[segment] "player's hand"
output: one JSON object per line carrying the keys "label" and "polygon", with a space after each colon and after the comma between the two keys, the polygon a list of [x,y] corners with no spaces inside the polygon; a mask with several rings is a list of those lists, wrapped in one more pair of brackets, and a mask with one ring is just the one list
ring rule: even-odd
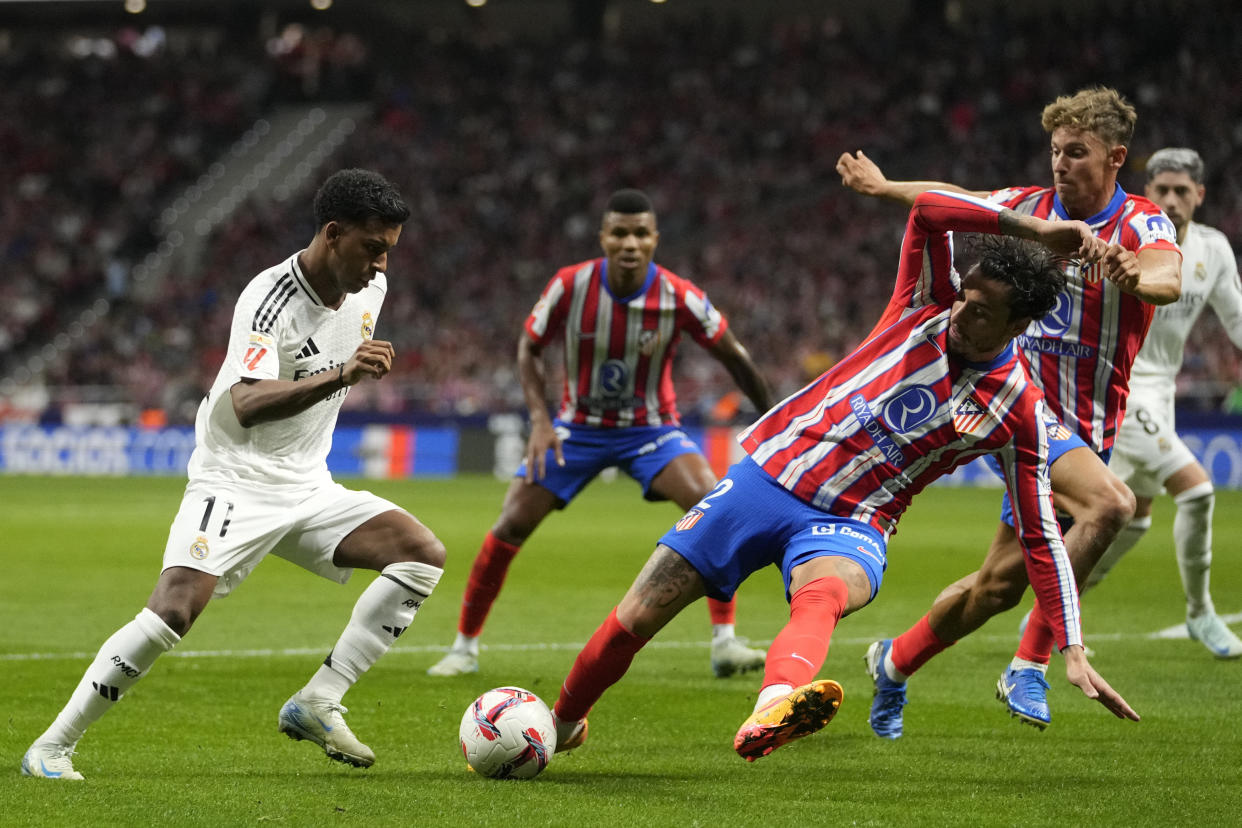
{"label": "player's hand", "polygon": [[1038,241],[1058,255],[1075,259],[1084,267],[1102,261],[1108,248],[1107,243],[1096,235],[1086,223],[1081,221],[1041,221],[1035,235]]}
{"label": "player's hand", "polygon": [[532,484],[546,476],[548,451],[552,451],[557,465],[563,467],[565,463],[563,455],[562,442],[551,421],[545,420],[533,424],[531,434],[528,440],[525,460],[526,464],[525,482]]}
{"label": "player's hand", "polygon": [[841,176],[843,185],[864,195],[875,196],[883,195],[885,185],[888,183],[886,178],[878,166],[860,150],[855,155],[848,152],[842,154],[837,161],[836,170]]}
{"label": "player's hand", "polygon": [[353,386],[365,377],[370,377],[377,380],[387,375],[391,370],[395,354],[392,344],[388,341],[376,340],[364,340],[345,364],[341,376],[345,385]]}
{"label": "player's hand", "polygon": [[1114,283],[1123,291],[1132,292],[1137,290],[1142,274],[1142,269],[1136,253],[1117,244],[1110,244],[1107,249],[1102,260],[1103,277]]}
{"label": "player's hand", "polygon": [[1088,662],[1083,648],[1077,644],[1063,649],[1065,660],[1067,680],[1076,686],[1089,698],[1097,701],[1103,705],[1118,718],[1140,721],[1140,716],[1098,673]]}

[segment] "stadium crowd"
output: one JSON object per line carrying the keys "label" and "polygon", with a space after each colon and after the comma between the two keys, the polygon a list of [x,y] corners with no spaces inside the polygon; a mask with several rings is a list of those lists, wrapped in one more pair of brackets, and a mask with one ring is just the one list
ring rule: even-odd
{"label": "stadium crowd", "polygon": [[[344,46],[349,82],[290,81],[288,60],[260,47],[135,54],[122,41],[114,58],[29,53],[5,60],[9,82],[0,93],[0,168],[12,184],[0,197],[0,248],[9,272],[0,287],[0,347],[7,376],[21,354],[70,325],[83,305],[105,294],[111,312],[47,365],[46,384],[116,386],[140,408],[165,409],[171,422],[189,422],[222,357],[204,344],[224,342],[233,300],[249,278],[311,238],[306,196],[248,202],[216,232],[197,269],[172,272],[142,300],[130,293],[124,270],[155,244],[152,221],[167,200],[191,182],[278,96],[350,95],[364,88],[374,113],[323,166],[373,168],[396,182],[415,211],[388,263],[393,287],[378,332],[397,346],[398,366],[392,380],[351,396],[347,405],[397,413],[458,414],[523,408],[512,362],[520,323],[556,266],[597,255],[595,219],[607,194],[621,186],[642,187],[656,202],[662,238],[656,261],[698,282],[728,315],[780,396],[857,344],[887,301],[903,217],[899,207],[856,197],[841,187],[833,166],[842,151],[864,149],[894,178],[941,179],[980,189],[1012,180],[1050,181],[1039,111],[1054,96],[1093,83],[1117,86],[1141,114],[1122,186],[1141,193],[1144,158],[1162,145],[1193,145],[1208,163],[1208,198],[1198,218],[1242,240],[1242,98],[1225,0],[1143,0],[1118,17],[1108,3],[1068,8],[1060,19],[999,3],[952,19],[911,17],[888,26],[824,14],[777,22],[759,31],[717,20],[683,19],[593,42],[552,43],[495,34],[415,35],[405,49],[381,57],[352,36]],[[1187,404],[1213,404],[1242,379],[1242,361],[1210,318],[1192,336],[1181,381]],[[707,413],[732,382],[709,358],[684,348],[678,385],[684,413]]]}

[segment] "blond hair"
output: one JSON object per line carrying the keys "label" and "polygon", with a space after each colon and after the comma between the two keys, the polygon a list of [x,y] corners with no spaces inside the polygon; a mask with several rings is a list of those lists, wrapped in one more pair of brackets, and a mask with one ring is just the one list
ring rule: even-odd
{"label": "blond hair", "polygon": [[1061,127],[1092,132],[1109,146],[1128,145],[1132,137],[1138,114],[1133,106],[1115,89],[1104,87],[1092,87],[1078,91],[1072,95],[1060,96],[1043,109],[1041,124],[1049,134]]}

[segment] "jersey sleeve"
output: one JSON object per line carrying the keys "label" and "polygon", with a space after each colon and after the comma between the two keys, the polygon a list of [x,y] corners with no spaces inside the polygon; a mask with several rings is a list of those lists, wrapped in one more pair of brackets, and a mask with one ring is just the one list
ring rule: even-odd
{"label": "jersey sleeve", "polygon": [[1126,217],[1122,235],[1123,245],[1137,253],[1147,249],[1170,250],[1181,253],[1177,240],[1176,229],[1172,222],[1157,205],[1144,198],[1131,195],[1130,199],[1134,208]]}
{"label": "jersey sleeve", "polygon": [[550,280],[524,323],[524,330],[531,340],[540,345],[545,345],[558,336],[563,327],[567,316],[569,303],[572,297],[572,291],[567,284],[564,270]]}
{"label": "jersey sleeve", "polygon": [[1048,447],[1048,423],[1052,418],[1039,392],[1029,386],[1025,398],[1014,412],[1020,412],[1009,450],[1000,453],[1001,466],[1013,508],[1015,524],[1024,553],[1029,582],[1051,626],[1059,648],[1083,642],[1076,581],[1056,517],[1047,463]]}
{"label": "jersey sleeve", "polygon": [[683,328],[697,344],[707,348],[719,341],[728,328],[727,318],[713,305],[704,291],[688,281],[683,281],[684,289],[680,303],[682,310]]}
{"label": "jersey sleeve", "polygon": [[289,315],[278,312],[287,296],[281,291],[256,278],[244,289],[235,307],[226,361],[235,370],[237,379],[279,379],[281,375],[279,340],[282,325],[287,321]]}

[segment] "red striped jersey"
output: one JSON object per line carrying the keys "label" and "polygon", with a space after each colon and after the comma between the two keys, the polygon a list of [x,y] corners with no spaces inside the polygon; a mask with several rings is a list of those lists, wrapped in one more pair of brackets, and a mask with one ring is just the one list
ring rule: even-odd
{"label": "red striped jersey", "polygon": [[[1098,453],[1111,448],[1125,408],[1131,367],[1150,325],[1156,308],[1101,278],[1096,266],[1083,270],[1070,265],[1068,287],[1051,313],[1033,324],[1017,340],[1021,352],[1054,413]],[[1099,237],[1136,252],[1145,248],[1178,250],[1174,225],[1155,204],[1144,198],[1127,194],[1117,184],[1113,197],[1102,211],[1086,220]],[[1054,220],[1070,220],[1052,188],[1026,187],[994,191],[988,199],[1023,214]]]}
{"label": "red striped jersey", "polygon": [[763,469],[796,496],[831,514],[868,522],[883,532],[896,523],[917,493],[934,480],[981,455],[992,452],[1001,463],[1025,550],[1030,580],[1042,605],[1051,609],[1053,629],[1073,643],[1081,643],[1075,584],[1056,521],[1047,469],[1048,411],[1013,344],[988,363],[971,363],[949,355],[947,339],[951,311],[961,286],[952,265],[951,230],[998,233],[1000,207],[970,196],[933,191],[920,195],[911,211],[903,243],[896,286],[880,328],[829,371],[773,408],[739,437],[744,448]]}
{"label": "red striped jersey", "polygon": [[558,418],[576,424],[604,427],[679,425],[671,370],[676,348],[683,331],[705,348],[715,344],[727,330],[727,320],[711,303],[705,293],[693,283],[652,262],[643,286],[630,296],[616,297],[607,283],[607,259],[599,258],[560,269],[547,285],[525,323],[526,334],[541,347],[564,334],[565,380]]}

